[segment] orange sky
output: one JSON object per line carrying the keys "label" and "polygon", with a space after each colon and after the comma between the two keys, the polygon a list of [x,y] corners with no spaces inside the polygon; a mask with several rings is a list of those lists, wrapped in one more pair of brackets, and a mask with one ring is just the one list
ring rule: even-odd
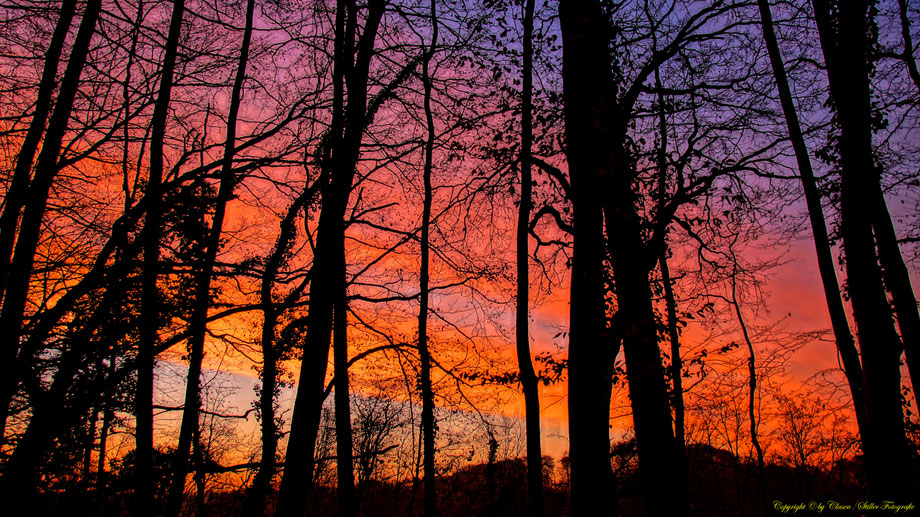
{"label": "orange sky", "polygon": [[[810,241],[802,240],[795,243],[786,256],[790,261],[776,269],[768,284],[770,312],[748,322],[751,326],[784,319],[782,326],[789,331],[827,329],[829,324]],[[545,453],[558,458],[567,451],[567,407],[565,382],[547,387],[541,386],[542,419]],[[556,351],[554,335],[568,326],[568,303],[565,299],[565,289],[559,289],[532,312],[532,340],[534,353]],[[829,341],[812,341],[794,353],[789,365],[785,388],[793,392],[800,383],[820,369],[836,367],[836,355],[833,343]],[[221,357],[216,353],[211,353],[209,366],[231,374],[229,384],[235,387],[237,391],[228,399],[239,414],[248,409],[254,398],[252,387],[256,380],[249,364],[239,359],[215,363]],[[523,413],[523,399],[518,396],[491,410],[512,417],[521,417]],[[681,335],[684,346],[691,349],[696,347],[707,334],[702,330],[691,326]],[[293,403],[293,390],[284,390],[280,403],[282,412],[289,412]],[[628,417],[613,420],[613,436],[621,435],[630,423]],[[251,416],[241,427],[244,433],[256,433],[255,418]],[[509,341],[499,346],[499,351],[510,358],[513,353],[513,343]],[[248,325],[259,324],[259,312],[253,312],[245,318]],[[415,321],[409,320],[400,326],[407,333],[413,332]],[[621,408],[620,415],[627,402],[625,398],[614,402],[614,407]],[[184,369],[184,365],[171,363],[177,373]],[[359,366],[353,375],[359,378],[365,369]],[[720,338],[713,345],[724,345],[728,338]],[[167,417],[163,416],[161,422],[166,423]]]}

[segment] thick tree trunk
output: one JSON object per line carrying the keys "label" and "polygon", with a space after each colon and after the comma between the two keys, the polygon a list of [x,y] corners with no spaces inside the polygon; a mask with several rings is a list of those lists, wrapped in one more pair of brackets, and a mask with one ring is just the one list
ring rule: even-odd
{"label": "thick tree trunk", "polygon": [[283,473],[279,490],[276,515],[280,517],[304,516],[308,494],[313,476],[316,435],[320,424],[332,327],[332,311],[329,274],[333,267],[325,257],[329,256],[326,232],[330,231],[325,204],[320,219],[311,279],[307,333],[304,346],[304,353],[295,401]]}
{"label": "thick tree trunk", "polygon": [[142,326],[138,347],[137,382],[135,400],[136,410],[135,489],[134,512],[141,517],[156,514],[153,490],[153,391],[154,347],[157,340],[159,305],[157,286],[162,209],[162,181],[164,169],[164,144],[173,79],[186,0],[174,0],[173,9],[162,62],[159,89],[151,122],[149,177],[145,195],[147,212],[141,238],[144,252],[142,282]]}
{"label": "thick tree trunk", "polygon": [[912,40],[910,22],[908,8],[908,0],[898,0],[899,12],[899,17],[901,25],[901,31],[903,42],[903,51],[901,57],[907,67],[909,76],[920,95],[920,72],[913,54],[914,45]]}
{"label": "thick tree trunk", "polygon": [[332,308],[330,274],[335,270],[330,255],[334,252],[328,242],[335,227],[330,184],[335,171],[334,157],[340,150],[344,119],[345,29],[345,0],[337,0],[336,5],[333,74],[332,122],[327,139],[329,143],[322,149],[321,178],[322,207],[320,213],[311,276],[306,336],[282,478],[280,483],[276,513],[278,517],[299,517],[304,513],[314,470],[315,443],[321,419],[324,388],[332,330]]}
{"label": "thick tree trunk", "polygon": [[205,255],[196,276],[195,305],[190,323],[191,333],[189,340],[190,359],[183,413],[173,471],[174,477],[170,488],[168,513],[178,517],[181,508],[189,455],[194,437],[198,435],[199,427],[200,381],[207,324],[207,314],[210,303],[210,292],[214,266],[220,246],[220,239],[227,205],[232,197],[236,181],[233,169],[233,161],[236,142],[236,126],[241,103],[243,85],[245,81],[253,24],[254,0],[248,0],[246,5],[245,24],[237,71],[231,93],[219,187],[210,231],[205,243]]}
{"label": "thick tree trunk", "polygon": [[545,511],[544,504],[540,409],[538,382],[532,361],[529,340],[529,227],[532,208],[532,156],[531,152],[533,139],[532,120],[533,104],[532,100],[533,64],[533,33],[535,0],[527,0],[524,5],[523,29],[522,114],[521,154],[520,158],[521,176],[521,194],[518,217],[516,240],[517,281],[516,320],[516,350],[521,383],[525,404],[525,413],[529,515],[533,517],[542,517]]}
{"label": "thick tree trunk", "polygon": [[[72,2],[65,3],[49,49],[38,94],[35,115],[18,157],[3,213],[0,219],[0,281],[3,288],[0,318],[0,383],[0,443],[3,439],[10,404],[18,388],[19,381],[26,366],[31,364],[31,358],[19,353],[23,322],[31,275],[50,189],[58,172],[58,160],[89,49],[101,6],[101,0],[90,0],[87,4],[69,58],[36,164],[34,178],[29,182],[33,156],[37,149],[49,108],[57,69],[67,31],[74,14]],[[21,207],[23,212],[18,234],[15,229]],[[15,251],[9,256],[15,239]]]}
{"label": "thick tree trunk", "polygon": [[820,197],[810,158],[800,125],[789,85],[786,71],[775,34],[771,11],[767,0],[758,0],[763,33],[777,86],[780,101],[799,170],[813,235],[819,271],[837,348],[850,389],[861,439],[866,423],[862,367],[859,354],[848,323],[835,270],[832,253]]}
{"label": "thick tree trunk", "polygon": [[891,296],[904,349],[915,402],[918,400],[917,391],[920,387],[920,316],[909,273],[898,245],[897,238],[882,190],[877,184],[875,212],[872,216],[872,224],[884,277],[885,285]]}
{"label": "thick tree trunk", "polygon": [[563,71],[567,152],[571,185],[574,221],[568,370],[570,457],[571,465],[571,510],[573,516],[611,515],[614,509],[611,494],[614,488],[609,459],[609,398],[604,397],[605,385],[609,384],[609,350],[605,350],[605,304],[603,286],[604,239],[602,206],[598,183],[609,170],[610,164],[605,162],[602,149],[610,144],[605,137],[612,135],[617,129],[608,126],[610,120],[605,111],[613,108],[609,95],[615,91],[607,57],[607,45],[600,7],[595,3],[564,0],[560,3],[560,17],[563,39]]}
{"label": "thick tree trunk", "polygon": [[[572,465],[572,515],[601,511],[609,513],[610,471],[608,426],[610,401],[601,396],[609,375],[607,353],[600,339],[604,332],[603,298],[596,307],[575,307],[580,303],[596,301],[596,295],[584,295],[582,281],[594,281],[596,290],[601,290],[601,277],[586,278],[576,266],[579,252],[601,244],[602,215],[613,251],[613,266],[617,303],[617,333],[622,336],[639,454],[640,481],[648,515],[685,515],[688,509],[681,489],[674,497],[660,497],[660,486],[681,487],[679,471],[672,466],[680,457],[671,425],[671,416],[659,351],[649,286],[647,261],[640,231],[625,140],[627,128],[625,117],[614,95],[616,90],[609,57],[606,20],[599,4],[563,1],[559,10],[563,36],[563,73],[566,119],[567,152],[574,193],[575,233],[569,366],[571,459]],[[576,321],[590,317],[594,331],[588,336],[579,335]],[[592,252],[590,268],[600,273],[603,250]],[[577,406],[594,398],[587,408]],[[580,234],[596,243],[588,245]],[[579,342],[587,337],[590,343]]]}
{"label": "thick tree trunk", "polygon": [[864,195],[877,192],[880,177],[873,157],[869,82],[870,68],[868,47],[869,5],[866,1],[841,2],[837,7],[837,27],[831,17],[831,8],[827,0],[813,0],[816,20],[827,67],[829,85],[840,128],[841,190],[841,226],[847,273],[847,286],[861,348],[865,390],[866,424],[864,441],[869,492],[872,498],[906,501],[909,496],[910,471],[908,461],[910,457],[904,429],[901,403],[899,360],[902,345],[893,324],[876,252],[872,229],[873,218],[878,214],[874,202],[865,210]]}
{"label": "thick tree trunk", "polygon": [[[607,232],[613,247],[613,269],[616,288],[618,332],[622,335],[628,382],[638,448],[640,480],[646,511],[649,515],[682,515],[688,512],[684,486],[686,481],[673,465],[683,461],[671,425],[671,417],[663,369],[661,362],[648,279],[648,270],[644,254],[635,250],[646,250],[641,239],[630,181],[625,172],[612,167],[611,187],[604,209]],[[662,484],[677,488],[672,497],[663,498],[659,495]]]}
{"label": "thick tree trunk", "polygon": [[437,512],[437,504],[435,458],[435,431],[434,400],[431,373],[431,360],[428,342],[427,325],[429,306],[430,225],[432,201],[432,186],[431,177],[433,166],[433,152],[435,136],[434,121],[431,106],[432,84],[430,73],[430,62],[436,50],[438,31],[438,22],[434,0],[431,5],[432,39],[422,62],[424,99],[424,109],[427,128],[427,135],[424,151],[425,161],[423,171],[424,194],[421,227],[420,288],[420,302],[418,318],[418,345],[420,361],[420,378],[422,397],[421,429],[423,446],[423,466],[424,470],[423,487],[424,498],[423,513],[424,517],[434,517]]}

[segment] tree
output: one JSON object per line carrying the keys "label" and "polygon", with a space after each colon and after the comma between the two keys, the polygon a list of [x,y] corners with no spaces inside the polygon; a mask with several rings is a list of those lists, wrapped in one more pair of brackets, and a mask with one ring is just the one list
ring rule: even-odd
{"label": "tree", "polygon": [[616,91],[608,51],[608,31],[600,4],[560,1],[560,20],[563,38],[563,70],[567,155],[572,192],[573,218],[574,223],[568,370],[569,378],[569,418],[572,514],[578,516],[593,513],[612,513],[610,492],[612,485],[608,453],[609,449],[608,424],[609,400],[603,396],[611,365],[609,338],[605,325],[602,263],[604,258],[602,201],[604,194],[597,187],[617,164],[605,151],[616,144],[616,133],[625,129],[616,127],[611,111],[616,109],[609,93]]}
{"label": "tree", "polygon": [[[59,41],[54,38],[46,60],[46,70],[49,75],[44,88],[40,88],[34,122],[20,152],[9,194],[10,201],[4,208],[3,234],[0,250],[4,250],[15,240],[15,248],[11,260],[6,250],[0,258],[0,280],[3,284],[0,324],[7,330],[0,341],[4,364],[0,418],[1,431],[5,431],[9,405],[17,389],[18,381],[31,358],[28,350],[20,346],[28,289],[51,187],[59,171],[58,160],[69,121],[101,7],[101,0],[94,0],[87,3],[56,100],[35,166],[35,175],[29,183],[32,160],[44,122],[43,112],[48,109],[47,105],[54,79],[60,52]],[[56,31],[56,36],[63,38],[66,34],[65,22],[69,25],[73,7],[65,4]],[[14,236],[20,206],[24,210],[18,233]]]}
{"label": "tree", "polygon": [[420,241],[421,245],[419,284],[418,343],[420,366],[420,380],[422,395],[421,431],[423,436],[424,490],[424,516],[433,517],[437,512],[436,474],[435,467],[435,440],[436,426],[434,414],[434,398],[431,376],[431,359],[428,341],[428,331],[429,303],[430,232],[432,201],[432,182],[433,156],[436,130],[431,106],[432,88],[430,65],[437,49],[438,21],[435,0],[431,1],[430,12],[432,31],[431,40],[426,49],[422,62],[422,78],[424,94],[424,108],[427,133],[425,142],[423,174],[424,193]]}
{"label": "tree", "polygon": [[220,173],[220,182],[214,209],[214,214],[206,241],[203,259],[196,272],[194,308],[190,324],[191,332],[189,343],[190,356],[188,377],[174,471],[174,477],[169,496],[169,513],[177,517],[180,513],[187,469],[187,460],[193,439],[199,440],[200,380],[207,327],[207,314],[211,299],[211,282],[228,202],[232,196],[236,181],[233,164],[236,142],[236,128],[248,61],[253,28],[254,0],[248,0],[246,4],[245,24],[235,79],[231,93],[223,158]]}
{"label": "tree", "polygon": [[771,10],[767,0],[758,0],[762,29],[791,144],[794,150],[810,220],[820,275],[837,347],[849,385],[859,428],[863,429],[866,424],[862,366],[857,348],[850,330],[837,281],[830,243],[818,187],[790,89],[785,67],[774,30]]}
{"label": "tree", "polygon": [[[34,109],[27,134],[24,138],[17,157],[13,174],[6,195],[7,201],[0,216],[0,290],[0,302],[6,289],[7,274],[15,240],[18,219],[27,195],[34,157],[38,149],[52,105],[52,100],[58,69],[66,38],[76,10],[76,0],[62,1],[59,15],[45,56],[40,85],[38,85]],[[2,422],[5,430],[5,412]]]}
{"label": "tree", "polygon": [[150,160],[148,181],[145,197],[147,201],[146,213],[142,235],[144,256],[143,263],[142,298],[143,318],[142,331],[138,347],[136,410],[137,427],[135,457],[136,467],[135,509],[140,516],[155,514],[153,491],[153,419],[152,412],[154,356],[154,349],[157,339],[159,301],[157,290],[157,279],[159,272],[159,259],[162,186],[164,163],[164,142],[167,120],[185,4],[185,0],[175,0],[161,66],[159,89],[151,123]]}
{"label": "tree", "polygon": [[[847,290],[851,302],[862,354],[867,429],[864,438],[867,471],[871,496],[906,500],[909,493],[909,458],[901,408],[899,360],[902,344],[894,328],[883,282],[873,229],[879,210],[879,171],[874,160],[872,146],[873,117],[869,87],[871,68],[870,49],[874,32],[871,2],[842,2],[836,5],[826,0],[815,0],[813,4],[818,31],[827,69],[828,82],[839,133],[837,149],[840,159],[840,216],[847,275]],[[866,192],[873,197],[867,213],[860,201]]]}
{"label": "tree", "polygon": [[[101,7],[101,1],[95,0],[87,4],[55,105],[36,165],[36,173],[29,187],[24,211],[6,283],[0,320],[6,331],[0,344],[5,354],[4,397],[3,421],[4,431],[7,411],[23,371],[23,364],[29,365],[31,357],[27,348],[20,345],[23,318],[42,221],[53,181],[58,171],[58,159],[89,48]],[[1,491],[6,495],[31,493],[34,483],[34,462],[45,438],[40,435],[26,442],[26,447],[17,447],[18,454],[5,466]],[[25,156],[21,155],[26,173],[31,169],[31,159],[27,148]],[[19,200],[15,199],[5,208],[12,208]],[[15,227],[15,213],[12,224],[11,229]]]}
{"label": "tree", "polygon": [[544,513],[543,478],[538,381],[530,354],[529,315],[529,239],[532,204],[532,163],[531,152],[533,137],[532,123],[533,111],[533,61],[534,0],[526,0],[524,5],[523,26],[523,53],[522,86],[520,180],[521,190],[517,224],[516,247],[517,269],[516,332],[516,348],[521,384],[525,400],[525,412],[527,439],[527,460],[529,508],[531,517],[542,517]]}
{"label": "tree", "polygon": [[[309,366],[301,369],[284,470],[278,499],[278,514],[283,516],[299,514],[304,508],[306,497],[302,489],[312,477],[314,445],[319,426],[330,339],[334,333],[334,345],[337,457],[339,508],[340,515],[352,515],[355,511],[347,369],[347,309],[345,289],[344,216],[352,186],[363,134],[368,121],[367,100],[368,75],[378,28],[386,6],[384,0],[375,0],[369,4],[364,29],[358,38],[358,5],[353,1],[339,0],[336,5],[335,40],[333,78],[332,124],[326,137],[329,142],[322,166],[329,170],[320,189],[322,200],[316,244],[311,275],[310,298],[304,359],[309,355]],[[349,94],[346,104],[344,94],[345,86]]]}

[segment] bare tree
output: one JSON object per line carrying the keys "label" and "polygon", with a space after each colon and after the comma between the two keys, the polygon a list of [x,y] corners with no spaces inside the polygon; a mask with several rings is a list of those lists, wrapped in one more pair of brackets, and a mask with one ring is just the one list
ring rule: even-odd
{"label": "bare tree", "polygon": [[153,491],[153,418],[152,413],[154,356],[154,348],[157,341],[158,317],[158,303],[157,280],[159,269],[159,261],[162,185],[164,165],[164,142],[167,120],[185,4],[185,0],[175,0],[161,66],[160,84],[151,124],[150,159],[149,174],[145,198],[147,202],[143,233],[143,271],[142,292],[143,324],[138,349],[136,409],[137,428],[135,456],[136,466],[135,509],[140,516],[155,514]]}
{"label": "bare tree", "polygon": [[431,104],[432,97],[431,62],[437,49],[438,39],[438,21],[435,1],[431,0],[430,13],[432,29],[431,38],[422,61],[422,78],[424,94],[423,102],[427,129],[424,152],[423,180],[424,188],[420,242],[421,246],[419,285],[418,343],[420,366],[420,380],[422,395],[421,429],[423,445],[424,482],[424,516],[433,517],[437,512],[436,472],[435,467],[435,438],[436,428],[434,412],[434,398],[431,376],[431,358],[428,341],[428,335],[430,264],[430,232],[432,201],[432,182],[433,156],[436,131]]}
{"label": "bare tree", "polygon": [[[358,35],[358,6],[354,1],[338,0],[336,7],[332,118],[324,166],[329,169],[325,184],[321,186],[322,204],[312,271],[323,273],[311,276],[308,326],[304,355],[309,354],[309,367],[305,364],[301,371],[278,502],[278,514],[283,516],[299,514],[307,501],[302,489],[312,477],[314,445],[318,428],[328,356],[329,341],[334,333],[335,394],[339,514],[347,516],[356,513],[351,442],[347,363],[347,308],[345,288],[344,227],[343,219],[352,187],[362,137],[368,121],[367,102],[368,75],[379,25],[385,9],[384,0],[375,0],[369,4],[363,31]],[[346,105],[344,91],[346,86],[349,94]]]}
{"label": "bare tree", "polygon": [[541,445],[540,404],[537,379],[530,352],[529,313],[529,239],[532,204],[532,184],[533,106],[534,0],[525,0],[523,17],[523,53],[522,84],[520,181],[521,189],[516,238],[517,278],[516,323],[516,350],[521,384],[524,395],[527,439],[528,496],[530,517],[542,517],[544,513],[543,478],[543,463]]}
{"label": "bare tree", "polygon": [[[58,163],[63,141],[69,122],[101,8],[101,0],[94,0],[87,3],[68,62],[35,166],[35,176],[29,181],[33,156],[44,125],[51,93],[61,50],[59,39],[53,39],[46,61],[47,83],[40,89],[34,122],[20,152],[3,215],[2,256],[0,260],[0,281],[3,287],[0,323],[6,330],[0,340],[4,367],[0,405],[0,431],[5,431],[9,405],[17,389],[18,382],[31,360],[31,355],[20,347],[26,303],[38,244],[51,188],[60,169]],[[58,37],[64,38],[73,14],[73,7],[65,4],[56,31]],[[16,227],[20,207],[24,210],[17,234]],[[10,259],[6,242],[10,249],[15,238],[15,248]]]}
{"label": "bare tree", "polygon": [[231,93],[219,187],[210,229],[205,244],[204,257],[196,273],[195,286],[195,304],[190,324],[191,334],[188,343],[190,354],[185,399],[173,473],[174,477],[170,490],[167,513],[177,517],[181,510],[187,470],[187,460],[193,440],[199,440],[200,381],[207,328],[207,315],[211,297],[211,284],[228,202],[232,196],[236,181],[233,164],[236,142],[236,127],[240,109],[243,86],[245,81],[253,28],[254,0],[246,0],[245,24],[236,73]]}
{"label": "bare tree", "polygon": [[[839,127],[839,151],[841,163],[840,206],[841,228],[847,272],[847,290],[851,302],[861,349],[865,391],[866,425],[864,440],[870,493],[875,497],[890,497],[900,501],[908,497],[909,472],[907,447],[901,406],[899,360],[902,344],[892,322],[873,234],[873,223],[878,221],[880,196],[879,171],[874,160],[872,146],[872,114],[869,89],[871,63],[869,50],[872,21],[869,2],[841,2],[837,6],[826,0],[815,0],[813,4],[818,30],[826,64],[831,97]],[[872,198],[869,211],[865,211],[860,200],[867,192]]]}
{"label": "bare tree", "polygon": [[602,199],[604,195],[596,186],[617,164],[607,153],[619,130],[612,116],[615,100],[608,98],[615,87],[609,64],[608,43],[608,28],[599,4],[586,2],[571,2],[563,0],[560,4],[560,19],[563,37],[563,68],[567,150],[571,186],[574,224],[568,369],[569,379],[569,418],[572,514],[578,516],[593,513],[611,514],[612,508],[608,429],[609,399],[604,397],[605,385],[610,376],[611,352],[605,322],[602,266],[604,255]]}
{"label": "bare tree", "polygon": [[772,15],[768,1],[759,0],[758,4],[764,37],[791,143],[795,153],[811,224],[820,274],[837,346],[850,387],[859,428],[865,427],[865,411],[862,369],[858,352],[846,316],[834,267],[829,238],[820,197],[811,162],[791,93],[785,67],[773,26]]}

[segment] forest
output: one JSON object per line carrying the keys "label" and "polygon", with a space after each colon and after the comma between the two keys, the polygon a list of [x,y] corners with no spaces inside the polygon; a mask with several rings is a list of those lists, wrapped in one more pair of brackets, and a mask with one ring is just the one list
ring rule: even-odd
{"label": "forest", "polygon": [[2,0],[0,18],[0,497],[34,515],[239,516],[722,516],[800,514],[869,515],[910,514],[920,505],[920,312],[914,287],[920,280],[920,4],[900,0]]}

